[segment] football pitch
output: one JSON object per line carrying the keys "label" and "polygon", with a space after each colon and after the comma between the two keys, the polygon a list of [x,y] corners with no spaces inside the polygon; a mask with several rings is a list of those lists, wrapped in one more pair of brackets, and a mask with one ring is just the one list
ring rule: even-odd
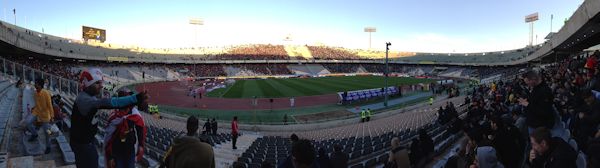
{"label": "football pitch", "polygon": [[[236,80],[235,83],[224,88],[214,90],[205,95],[209,97],[236,98],[251,98],[255,96],[258,98],[268,98],[291,97],[331,94],[338,92],[377,88],[381,88],[384,87],[384,77],[380,76],[340,76],[338,77],[297,78],[277,79],[279,78],[259,79],[252,79]],[[422,79],[407,77],[389,77],[388,82],[388,86],[394,86],[433,82],[433,79]]]}

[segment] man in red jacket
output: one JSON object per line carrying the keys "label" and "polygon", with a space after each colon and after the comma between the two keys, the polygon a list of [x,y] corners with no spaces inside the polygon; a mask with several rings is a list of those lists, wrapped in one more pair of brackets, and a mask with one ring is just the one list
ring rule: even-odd
{"label": "man in red jacket", "polygon": [[232,137],[232,149],[237,149],[236,144],[237,138],[239,134],[238,122],[237,121],[237,116],[234,116],[231,125],[232,133],[231,131]]}
{"label": "man in red jacket", "polygon": [[[131,105],[116,110],[111,113],[108,120],[108,125],[105,129],[106,133],[105,138],[105,159],[107,163],[107,167],[128,168],[135,168],[135,161],[141,161],[144,151],[146,132],[145,124],[140,113],[135,105]],[[121,97],[132,95],[134,93],[127,88],[123,88],[118,91],[118,96]]]}
{"label": "man in red jacket", "polygon": [[597,58],[599,56],[599,52],[597,50],[594,54],[588,57],[584,66],[584,68],[588,69],[588,76],[592,76],[595,72],[596,67],[598,63]]}

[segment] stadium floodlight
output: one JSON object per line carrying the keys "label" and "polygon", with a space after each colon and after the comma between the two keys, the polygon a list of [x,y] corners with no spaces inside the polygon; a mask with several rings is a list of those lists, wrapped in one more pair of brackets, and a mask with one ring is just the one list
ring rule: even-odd
{"label": "stadium floodlight", "polygon": [[385,80],[384,97],[384,106],[387,107],[388,105],[388,79],[389,73],[388,60],[389,46],[391,46],[391,44],[390,42],[386,42],[386,49],[385,66],[384,76],[385,75],[384,81]]}
{"label": "stadium floodlight", "polygon": [[530,24],[529,42],[529,46],[532,46],[533,40],[534,24],[535,21],[539,20],[539,16],[537,11],[536,13],[530,14],[526,16],[525,17],[525,22]]}
{"label": "stadium floodlight", "polygon": [[14,24],[16,27],[17,23],[16,10],[16,8],[13,9],[14,20]]}
{"label": "stadium floodlight", "polygon": [[[198,28],[203,25],[204,25],[204,23],[203,19],[199,18],[192,18],[189,20],[189,24],[195,26],[199,27]],[[195,42],[197,45],[198,41],[198,31],[200,30],[196,29],[195,32]]]}
{"label": "stadium floodlight", "polygon": [[189,20],[189,24],[194,25],[204,25],[204,21],[200,18],[193,18]]}
{"label": "stadium floodlight", "polygon": [[[204,23],[203,19],[199,18],[192,18],[189,20],[189,24],[193,26],[197,26],[198,28],[198,29],[195,30],[194,43],[197,44],[198,44],[198,36],[199,27],[203,25],[204,25]],[[196,72],[196,64],[194,64],[193,69],[194,72]],[[192,46],[194,46],[193,44]]]}
{"label": "stadium floodlight", "polygon": [[371,49],[371,33],[376,32],[376,28],[374,27],[365,27],[364,30],[364,32],[368,32],[369,34],[369,49]]}

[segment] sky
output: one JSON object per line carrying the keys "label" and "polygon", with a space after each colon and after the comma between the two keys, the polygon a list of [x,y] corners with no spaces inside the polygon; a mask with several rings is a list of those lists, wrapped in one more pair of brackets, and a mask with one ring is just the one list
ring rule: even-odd
{"label": "sky", "polygon": [[[377,50],[385,50],[385,42],[392,42],[391,50],[400,51],[453,53],[451,52],[477,52],[498,51],[525,47],[529,42],[529,24],[524,22],[524,16],[539,12],[539,20],[534,23],[534,43],[542,43],[545,36],[551,31],[551,15],[553,15],[552,30],[557,32],[563,25],[565,19],[570,17],[584,0],[338,0],[105,0],[99,1],[77,0],[0,0],[1,19],[9,23],[15,23],[14,8],[16,12],[16,22],[18,26],[53,35],[75,39],[81,39],[81,25],[105,29],[108,43],[138,46],[152,48],[170,48],[206,46],[224,46],[244,44],[270,44],[321,45],[336,46],[357,49],[369,49],[369,34],[363,31],[365,27],[376,27],[377,31],[371,34],[371,48]],[[188,24],[191,18],[200,18],[205,24],[200,26]],[[283,40],[288,36],[292,40]]]}

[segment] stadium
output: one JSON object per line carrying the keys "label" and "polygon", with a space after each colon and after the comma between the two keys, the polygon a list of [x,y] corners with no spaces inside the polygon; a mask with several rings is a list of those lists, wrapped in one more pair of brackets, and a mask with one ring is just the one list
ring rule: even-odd
{"label": "stadium", "polygon": [[[464,21],[418,21],[392,14],[400,23],[377,22],[365,27],[355,24],[367,20],[377,20],[374,14],[355,15],[354,8],[373,13],[397,10],[389,7],[400,4],[387,2],[386,10],[367,9],[373,4],[352,3],[341,5],[347,9],[332,9],[340,5],[327,2],[302,2],[293,7],[275,2],[250,4],[189,2],[171,2],[178,5],[149,2],[134,10],[122,9],[132,2],[117,2],[108,8],[133,13],[106,14],[94,19],[94,9],[80,11],[82,16],[93,20],[68,20],[74,14],[40,8],[44,3],[28,6],[18,2],[4,2],[4,15],[0,24],[0,167],[222,167],[226,168],[315,167],[385,168],[392,167],[491,167],[600,167],[600,73],[598,63],[600,56],[600,0],[584,0],[574,5],[569,1],[570,11],[555,8],[563,4],[553,2],[533,8],[515,7],[513,13],[540,9],[539,13],[520,13],[516,20],[511,13],[489,19],[467,13],[461,17],[473,16],[472,26],[465,26]],[[468,42],[461,37],[450,40],[431,34],[413,38],[409,34],[420,29],[454,33],[465,38],[480,39]],[[540,42],[534,32],[534,22],[550,18],[550,30]],[[362,37],[354,39],[355,33],[347,33],[347,25],[369,35],[368,42]],[[200,11],[206,18],[177,15],[178,11]],[[552,30],[554,15],[567,18],[557,30]],[[524,28],[508,28],[521,24],[529,25],[527,42],[513,34],[525,35]],[[141,11],[163,9],[170,5],[175,9],[161,14],[148,14]],[[178,16],[185,19],[186,25],[170,25]],[[482,24],[507,24],[494,28],[476,28]],[[164,23],[148,26],[152,19],[164,19]],[[496,33],[493,40],[482,40],[478,37]],[[505,17],[519,21],[517,25],[503,22]],[[458,9],[477,10],[463,3]],[[409,10],[422,9],[424,3],[405,4],[419,6]],[[431,16],[423,13],[422,19],[451,16]],[[30,18],[22,22],[21,11]],[[45,21],[55,15],[65,18]],[[441,2],[430,8],[448,6]],[[343,17],[357,17],[356,22]],[[66,24],[77,28],[63,28]],[[45,11],[40,14],[30,10]]]}

